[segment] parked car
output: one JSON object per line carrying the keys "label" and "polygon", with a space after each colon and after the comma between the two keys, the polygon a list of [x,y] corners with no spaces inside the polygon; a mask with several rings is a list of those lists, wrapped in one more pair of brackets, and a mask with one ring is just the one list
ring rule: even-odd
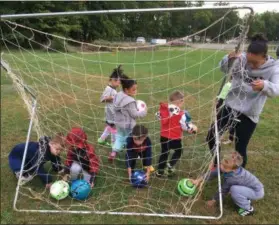
{"label": "parked car", "polygon": [[144,37],[137,37],[136,42],[139,43],[144,43],[142,44],[146,43],[146,41]]}

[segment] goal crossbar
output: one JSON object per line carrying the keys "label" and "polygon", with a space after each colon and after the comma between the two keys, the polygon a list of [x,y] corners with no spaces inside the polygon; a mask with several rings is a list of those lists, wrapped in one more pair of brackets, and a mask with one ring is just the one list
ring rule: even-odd
{"label": "goal crossbar", "polygon": [[59,12],[39,13],[17,14],[12,14],[0,15],[1,20],[2,19],[14,19],[21,18],[42,17],[49,17],[62,16],[89,15],[108,14],[127,13],[134,13],[139,12],[143,13],[148,12],[165,12],[176,11],[197,10],[219,9],[237,10],[235,9],[245,9],[250,10],[250,14],[254,14],[254,9],[248,6],[235,6],[231,7],[225,6],[216,6],[214,7],[185,7],[163,8],[156,8],[134,9],[123,9],[107,10],[85,11],[81,11]]}

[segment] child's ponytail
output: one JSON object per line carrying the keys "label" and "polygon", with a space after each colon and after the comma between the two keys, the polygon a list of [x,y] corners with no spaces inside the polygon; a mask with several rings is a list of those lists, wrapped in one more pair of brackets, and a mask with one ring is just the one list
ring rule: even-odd
{"label": "child's ponytail", "polygon": [[110,76],[110,79],[120,79],[122,77],[123,73],[122,65],[120,65],[116,68],[115,68]]}

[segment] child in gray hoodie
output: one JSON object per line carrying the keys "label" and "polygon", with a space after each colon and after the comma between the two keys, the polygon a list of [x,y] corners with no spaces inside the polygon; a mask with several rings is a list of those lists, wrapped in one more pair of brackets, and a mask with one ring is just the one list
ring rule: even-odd
{"label": "child in gray hoodie", "polygon": [[148,110],[142,111],[138,111],[136,101],[134,97],[137,93],[137,84],[136,80],[131,79],[127,76],[124,73],[121,77],[122,90],[115,95],[113,104],[114,108],[114,120],[117,131],[116,135],[116,139],[111,152],[108,159],[112,162],[115,158],[118,152],[122,150],[124,145],[126,144],[126,140],[128,136],[132,131],[133,128],[136,124],[136,120],[137,118],[146,116]]}
{"label": "child in gray hoodie", "polygon": [[[244,169],[241,165],[243,161],[242,156],[237,152],[232,152],[232,153],[225,155],[220,165],[221,172],[223,173],[224,178],[224,182],[222,182],[221,193],[224,198],[226,194],[230,194],[234,202],[238,207],[238,214],[241,216],[246,216],[254,214],[254,209],[251,204],[251,200],[258,200],[264,197],[264,188],[263,184],[259,181],[257,177],[252,174],[248,171]],[[218,171],[213,169],[207,177],[202,177],[196,180],[191,180],[193,184],[199,186],[204,179],[210,180],[218,175]],[[219,200],[219,191],[213,196],[212,200],[207,201],[207,205],[212,208]]]}

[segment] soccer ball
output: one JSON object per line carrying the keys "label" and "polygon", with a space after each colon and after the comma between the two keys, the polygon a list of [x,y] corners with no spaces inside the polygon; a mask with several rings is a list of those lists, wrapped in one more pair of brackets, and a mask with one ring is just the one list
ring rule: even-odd
{"label": "soccer ball", "polygon": [[177,115],[180,113],[180,108],[172,104],[169,104],[168,107],[170,115],[170,116]]}
{"label": "soccer ball", "polygon": [[185,178],[183,179],[181,179],[178,184],[178,191],[182,196],[191,197],[189,196],[194,196],[196,193],[197,188],[196,187],[189,179]]}
{"label": "soccer ball", "polygon": [[57,200],[61,200],[65,198],[69,195],[69,184],[66,182],[62,180],[58,181],[57,181],[52,184],[50,188],[50,194],[53,198]]}
{"label": "soccer ball", "polygon": [[158,120],[161,120],[161,117],[160,112],[156,112],[155,114],[155,118]]}
{"label": "soccer ball", "polygon": [[72,197],[78,200],[85,200],[89,195],[91,191],[91,187],[89,183],[87,181],[83,180],[76,180],[71,183],[71,188],[70,192]]}
{"label": "soccer ball", "polygon": [[144,172],[145,171],[139,170],[135,170],[137,171],[134,171],[131,177],[131,183],[133,187],[141,188],[146,186],[147,185],[146,176]]}
{"label": "soccer ball", "polygon": [[182,116],[180,120],[180,123],[182,130],[189,132],[193,131],[191,132],[196,133],[197,129],[196,125],[195,125],[191,122],[191,118],[189,113],[186,110],[185,112]]}
{"label": "soccer ball", "polygon": [[147,109],[146,103],[145,102],[141,100],[137,100],[136,102],[138,111],[143,112],[141,111],[146,111]]}

